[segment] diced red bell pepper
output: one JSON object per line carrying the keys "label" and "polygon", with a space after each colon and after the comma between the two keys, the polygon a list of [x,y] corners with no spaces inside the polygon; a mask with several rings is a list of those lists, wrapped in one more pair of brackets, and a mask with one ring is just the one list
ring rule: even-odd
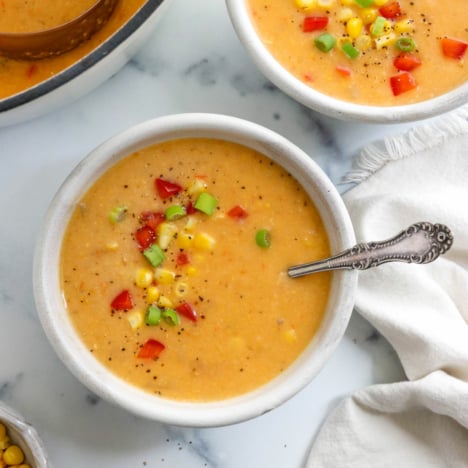
{"label": "diced red bell pepper", "polygon": [[248,212],[241,205],[237,205],[228,210],[227,215],[232,218],[239,220],[242,220],[248,217]]}
{"label": "diced red bell pepper", "polygon": [[388,19],[392,19],[397,17],[401,15],[401,10],[400,5],[398,1],[394,1],[386,4],[379,9],[380,15]]}
{"label": "diced red bell pepper", "polygon": [[188,257],[187,253],[183,252],[179,252],[179,253],[176,258],[176,263],[178,266],[182,266],[186,265],[190,263],[189,257]]}
{"label": "diced red bell pepper", "polygon": [[111,304],[111,308],[114,310],[129,310],[133,308],[134,306],[133,300],[130,291],[126,290],[122,290],[112,301]]}
{"label": "diced red bell pepper", "polygon": [[156,359],[161,353],[165,348],[164,344],[154,339],[150,338],[146,342],[143,346],[139,351],[137,355],[138,358],[149,359]]}
{"label": "diced red bell pepper", "polygon": [[410,73],[406,72],[403,72],[391,77],[390,82],[391,88],[394,96],[397,96],[403,93],[411,90],[417,87],[416,81]]}
{"label": "diced red bell pepper", "polygon": [[421,65],[421,60],[416,56],[407,52],[403,52],[398,55],[394,60],[393,64],[398,70],[405,71],[410,71],[417,67]]}
{"label": "diced red bell pepper", "polygon": [[165,199],[178,194],[183,189],[179,184],[159,178],[155,179],[155,186],[158,193],[161,198]]}
{"label": "diced red bell pepper", "polygon": [[165,221],[165,217],[164,213],[158,212],[152,212],[148,211],[146,212],[142,212],[140,216],[140,219],[143,224],[147,225],[153,229],[155,231],[156,231],[158,226],[164,221]]}
{"label": "diced red bell pepper", "polygon": [[137,229],[134,235],[140,249],[140,250],[144,250],[149,247],[153,244],[156,238],[156,233],[150,226],[146,225],[138,229]]}
{"label": "diced red bell pepper", "polygon": [[185,317],[194,322],[196,322],[198,318],[196,310],[194,309],[192,305],[186,302],[184,302],[180,304],[180,305],[176,307],[176,311],[181,315]]}
{"label": "diced red bell pepper", "polygon": [[186,213],[188,215],[189,215],[193,214],[197,212],[196,208],[195,208],[193,203],[190,200],[185,207]]}
{"label": "diced red bell pepper", "polygon": [[328,24],[329,20],[330,19],[326,16],[307,16],[304,18],[303,25],[303,32],[311,32],[319,30],[325,29]]}
{"label": "diced red bell pepper", "polygon": [[457,39],[447,38],[442,38],[441,43],[443,54],[447,57],[460,60],[464,55],[468,46],[467,43]]}
{"label": "diced red bell pepper", "polygon": [[351,76],[351,69],[347,67],[341,66],[336,66],[336,71],[341,75],[347,77]]}

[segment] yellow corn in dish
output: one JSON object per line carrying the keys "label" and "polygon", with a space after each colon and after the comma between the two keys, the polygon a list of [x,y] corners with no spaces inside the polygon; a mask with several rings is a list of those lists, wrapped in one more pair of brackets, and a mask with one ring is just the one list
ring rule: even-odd
{"label": "yellow corn in dish", "polygon": [[25,462],[25,456],[22,449],[11,441],[6,427],[3,423],[0,422],[0,468],[12,467],[17,468],[31,468],[31,466]]}

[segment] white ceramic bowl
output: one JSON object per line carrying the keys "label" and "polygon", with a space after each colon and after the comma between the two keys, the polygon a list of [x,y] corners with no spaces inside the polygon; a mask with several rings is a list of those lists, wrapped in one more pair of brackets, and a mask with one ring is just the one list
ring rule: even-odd
{"label": "white ceramic bowl", "polygon": [[170,3],[170,0],[148,0],[131,19],[98,47],[80,60],[61,72],[33,87],[12,96],[0,100],[0,127],[15,124],[19,122],[34,118],[56,109],[86,94],[98,86],[123,67],[145,41],[154,29],[158,21]]}
{"label": "white ceramic bowl", "polygon": [[60,246],[67,224],[78,201],[95,180],[118,161],[136,150],[162,141],[180,138],[203,137],[227,140],[250,147],[266,155],[289,171],[303,186],[315,203],[325,224],[334,254],[355,244],[354,232],[346,209],[339,194],[329,179],[309,156],[280,135],[253,123],[228,116],[205,114],[181,114],[148,121],[117,135],[97,148],[77,166],[66,180],[51,203],[37,245],[34,268],[34,292],[41,322],[49,339],[59,356],[75,376],[98,395],[139,415],[173,424],[189,426],[213,426],[224,425],[252,418],[276,407],[309,383],[322,367],[342,337],[348,323],[352,309],[357,279],[356,271],[334,272],[330,299],[323,323],[313,340],[296,362],[281,375],[266,385],[242,396],[217,402],[197,403],[167,400],[147,393],[125,382],[111,373],[91,355],[77,334],[68,317],[60,290],[59,269]]}
{"label": "white ceramic bowl", "polygon": [[45,448],[36,430],[17,412],[0,401],[0,423],[4,424],[7,428],[9,437],[13,443],[20,446],[28,462],[32,468],[51,468],[51,464],[49,463]]}
{"label": "white ceramic bowl", "polygon": [[319,92],[300,81],[279,64],[262,42],[257,34],[249,13],[247,0],[225,0],[232,23],[241,42],[257,66],[269,80],[284,92],[297,101],[314,110],[338,119],[380,123],[393,123],[420,120],[435,116],[468,102],[468,82],[444,95],[418,103],[407,105],[381,107],[356,104],[337,99]]}

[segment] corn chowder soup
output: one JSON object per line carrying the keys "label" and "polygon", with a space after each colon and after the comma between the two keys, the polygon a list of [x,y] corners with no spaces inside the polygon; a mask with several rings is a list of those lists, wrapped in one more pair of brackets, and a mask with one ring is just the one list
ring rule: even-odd
{"label": "corn chowder soup", "polygon": [[[77,62],[100,45],[130,19],[146,1],[144,0],[127,0],[117,2],[114,12],[104,26],[89,39],[74,49],[58,56],[37,60],[18,60],[5,57],[0,55],[0,99],[14,95],[50,78]],[[97,2],[93,0],[87,0],[58,2],[50,0],[13,0],[0,2],[0,31],[21,33],[32,32],[56,26],[81,14]]]}
{"label": "corn chowder soup", "polygon": [[468,39],[467,0],[455,0],[449,3],[435,0],[247,0],[250,7],[252,20],[262,41],[279,63],[300,80],[316,90],[336,98],[360,104],[391,106],[414,103],[439,96],[463,84],[468,78],[468,69],[465,57]]}
{"label": "corn chowder soup", "polygon": [[254,150],[226,141],[207,139],[182,139],[161,143],[139,151],[122,160],[96,181],[79,203],[69,223],[61,251],[61,285],[69,314],[90,353],[121,378],[149,392],[172,399],[199,401],[214,401],[245,393],[268,382],[287,368],[306,347],[319,327],[327,302],[331,278],[328,272],[293,280],[287,276],[287,268],[293,264],[329,255],[328,239],[318,212],[298,182],[282,168]]}

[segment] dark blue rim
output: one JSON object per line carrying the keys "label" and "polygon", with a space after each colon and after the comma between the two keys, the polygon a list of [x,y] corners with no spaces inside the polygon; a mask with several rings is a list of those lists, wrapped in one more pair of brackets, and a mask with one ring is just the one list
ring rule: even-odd
{"label": "dark blue rim", "polygon": [[130,20],[107,40],[78,62],[49,79],[40,83],[32,88],[0,101],[0,113],[7,111],[25,104],[38,98],[52,91],[70,81],[105,58],[110,53],[115,49],[145,22],[152,14],[162,4],[164,0],[148,0]]}

